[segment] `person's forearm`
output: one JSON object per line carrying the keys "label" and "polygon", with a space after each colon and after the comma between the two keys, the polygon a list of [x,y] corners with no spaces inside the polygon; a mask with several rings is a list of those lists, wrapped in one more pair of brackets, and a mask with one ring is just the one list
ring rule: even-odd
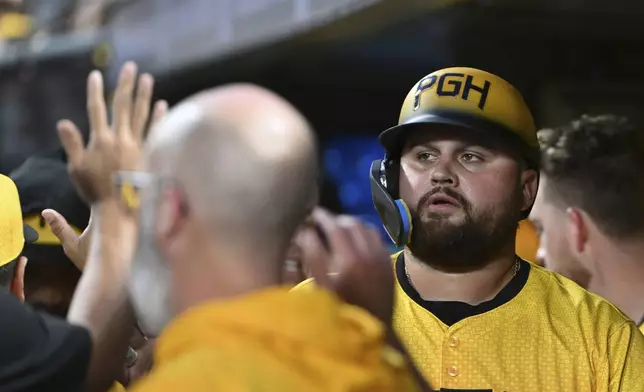
{"label": "person's forearm", "polygon": [[92,357],[87,375],[86,391],[106,391],[121,372],[134,320],[127,289],[127,283],[129,276],[129,259],[132,255],[133,241],[136,237],[136,227],[128,218],[124,217],[116,201],[107,201],[93,207],[94,231],[87,263],[71,304],[67,319],[72,323],[83,326],[89,330],[92,336],[93,344]]}
{"label": "person's forearm", "polygon": [[417,383],[420,387],[422,392],[432,392],[434,391],[429,384],[429,383],[423,376],[417,368],[415,364],[407,351],[393,330],[389,328],[387,335],[387,342],[391,347],[395,349],[402,354],[409,367],[412,374]]}

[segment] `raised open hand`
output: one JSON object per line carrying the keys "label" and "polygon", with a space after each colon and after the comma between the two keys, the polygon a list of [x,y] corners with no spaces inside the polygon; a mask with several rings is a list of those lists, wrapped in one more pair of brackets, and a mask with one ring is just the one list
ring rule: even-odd
{"label": "raised open hand", "polygon": [[[134,92],[137,70],[135,63],[126,63],[121,70],[113,104],[113,125],[108,126],[106,105],[103,94],[103,81],[100,72],[94,71],[89,75],[87,85],[87,106],[90,123],[90,138],[87,148],[83,146],[82,136],[75,124],[68,120],[63,120],[58,123],[59,136],[68,157],[68,170],[77,190],[90,204],[110,196],[113,192],[112,177],[117,170],[131,170],[137,167],[146,126],[153,126],[167,111],[167,103],[161,100],[156,103],[150,120],[150,110],[154,81],[150,74],[143,74],[138,79],[136,97]],[[50,225],[52,231],[59,239],[67,255],[80,270],[84,268],[91,239],[91,231],[92,221],[79,237],[62,215],[52,210],[45,210],[42,215]]]}
{"label": "raised open hand", "polygon": [[[120,170],[133,170],[137,168],[139,161],[143,136],[148,121],[154,81],[151,75],[143,74],[137,79],[137,65],[129,61],[122,67],[113,101],[113,120],[111,126],[108,122],[102,75],[98,70],[90,73],[87,84],[87,107],[90,124],[90,135],[88,145],[84,147],[82,136],[75,124],[68,120],[63,120],[58,123],[59,136],[68,158],[68,167],[70,175],[82,197],[91,204],[111,196],[115,190],[112,181],[113,174]],[[167,111],[167,104],[163,101],[158,101],[155,106],[152,117],[152,123],[157,120]],[[136,97],[133,91],[138,83]]]}

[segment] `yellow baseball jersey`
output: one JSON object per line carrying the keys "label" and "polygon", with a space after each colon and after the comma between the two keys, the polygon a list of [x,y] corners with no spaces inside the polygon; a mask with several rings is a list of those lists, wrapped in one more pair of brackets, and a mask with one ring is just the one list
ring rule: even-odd
{"label": "yellow baseball jersey", "polygon": [[125,388],[119,383],[118,382],[114,382],[114,383],[110,389],[109,388],[108,392],[125,392]]}
{"label": "yellow baseball jersey", "polygon": [[[443,391],[541,392],[562,391],[644,391],[644,335],[638,331],[636,325],[610,303],[598,296],[588,292],[570,280],[528,262],[521,261],[520,269],[508,285],[492,300],[475,306],[458,302],[425,302],[410,285],[405,272],[403,253],[394,256],[397,283],[394,313],[394,327],[419,369],[434,388]],[[293,290],[300,290],[312,286],[307,280]]]}

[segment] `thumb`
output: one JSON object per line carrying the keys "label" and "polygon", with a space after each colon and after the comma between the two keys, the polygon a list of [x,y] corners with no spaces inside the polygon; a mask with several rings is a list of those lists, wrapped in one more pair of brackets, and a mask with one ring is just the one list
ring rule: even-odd
{"label": "thumb", "polygon": [[75,251],[78,245],[79,237],[61,214],[54,210],[50,209],[47,209],[41,212],[43,217],[50,227],[52,232],[60,241],[62,246],[68,251]]}

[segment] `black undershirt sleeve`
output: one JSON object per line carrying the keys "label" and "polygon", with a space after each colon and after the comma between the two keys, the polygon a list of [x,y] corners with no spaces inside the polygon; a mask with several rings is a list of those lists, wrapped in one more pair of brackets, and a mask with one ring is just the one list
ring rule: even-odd
{"label": "black undershirt sleeve", "polygon": [[40,313],[21,303],[14,296],[3,292],[0,296],[0,392],[27,391],[80,391],[84,383],[90,359],[92,344],[89,332],[82,327],[74,326],[64,320]]}

